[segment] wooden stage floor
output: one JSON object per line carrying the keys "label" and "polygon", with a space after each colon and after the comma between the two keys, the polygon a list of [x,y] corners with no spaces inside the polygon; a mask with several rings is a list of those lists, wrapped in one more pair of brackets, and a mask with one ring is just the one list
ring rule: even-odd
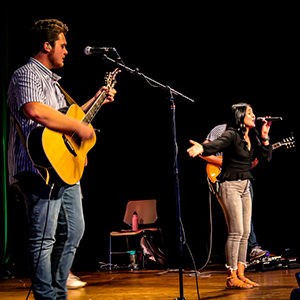
{"label": "wooden stage floor", "polygon": [[[103,270],[90,273],[77,272],[76,275],[80,276],[82,280],[88,282],[84,288],[73,290],[69,290],[69,300],[132,300],[145,299],[152,300],[161,299],[165,300],[180,299],[191,300],[206,299],[239,300],[258,299],[271,300],[277,299],[284,300],[289,300],[291,291],[298,286],[295,277],[295,273],[300,272],[300,269],[294,268],[270,270],[266,271],[247,271],[248,277],[260,283],[260,287],[244,290],[238,289],[225,289],[225,283],[226,273],[223,267],[219,267],[205,270],[197,273],[186,270],[179,271],[175,269],[169,270],[115,270],[111,271]],[[30,282],[28,278],[12,278],[8,279],[1,279],[0,284],[0,300],[19,300],[26,299],[30,286]],[[32,293],[27,299],[33,299]]]}

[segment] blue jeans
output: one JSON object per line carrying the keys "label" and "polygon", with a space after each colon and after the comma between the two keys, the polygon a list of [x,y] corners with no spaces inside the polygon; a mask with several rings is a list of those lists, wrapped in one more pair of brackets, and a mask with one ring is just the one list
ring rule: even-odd
{"label": "blue jeans", "polygon": [[[257,241],[256,235],[254,231],[253,221],[251,221],[251,228],[249,237],[248,242],[248,252],[250,253],[253,248],[259,246],[258,242]],[[252,183],[250,183],[250,190],[252,202],[253,202],[253,199],[254,195]]]}
{"label": "blue jeans", "polygon": [[246,265],[247,249],[248,239],[250,231],[251,223],[252,203],[252,199],[250,191],[250,186],[251,184],[249,180],[238,180],[236,181],[229,181],[221,182],[218,196],[218,200],[222,208],[226,221],[228,232],[225,248],[226,262],[226,267],[231,270],[236,270],[238,262]]}
{"label": "blue jeans", "polygon": [[82,196],[80,182],[76,183],[78,184],[61,186],[54,191],[50,191],[49,186],[43,185],[39,185],[39,189],[30,190],[25,192],[25,197],[29,223],[29,242],[28,246],[29,252],[29,259],[33,292],[35,299],[48,299],[50,300],[67,299],[67,294],[66,281],[73,262],[76,251],[84,232],[85,227],[82,204]]}

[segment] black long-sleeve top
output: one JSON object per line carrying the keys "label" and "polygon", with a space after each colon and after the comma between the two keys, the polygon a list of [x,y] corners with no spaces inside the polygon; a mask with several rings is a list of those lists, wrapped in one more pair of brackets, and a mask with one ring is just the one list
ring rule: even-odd
{"label": "black long-sleeve top", "polygon": [[264,146],[259,140],[258,136],[251,136],[251,149],[249,150],[247,146],[247,142],[241,136],[236,129],[228,128],[220,137],[215,140],[208,143],[202,144],[204,151],[201,155],[206,156],[212,155],[218,152],[223,152],[223,159],[221,171],[217,178],[220,182],[228,180],[236,180],[253,179],[253,176],[250,170],[252,161],[256,158],[260,161],[270,161],[272,156],[272,145]]}

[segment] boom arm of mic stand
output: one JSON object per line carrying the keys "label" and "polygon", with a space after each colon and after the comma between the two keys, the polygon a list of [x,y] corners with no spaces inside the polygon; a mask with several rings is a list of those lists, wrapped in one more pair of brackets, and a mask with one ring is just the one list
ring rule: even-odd
{"label": "boom arm of mic stand", "polygon": [[186,99],[192,102],[196,102],[193,99],[185,95],[166,85],[164,85],[153,79],[147,76],[140,72],[138,68],[134,69],[132,69],[128,67],[123,63],[121,63],[105,54],[102,57],[114,63],[119,67],[133,74],[135,74],[143,78],[150,84],[154,85],[155,87],[159,87],[163,89],[167,89],[169,91],[174,95],[176,95]]}

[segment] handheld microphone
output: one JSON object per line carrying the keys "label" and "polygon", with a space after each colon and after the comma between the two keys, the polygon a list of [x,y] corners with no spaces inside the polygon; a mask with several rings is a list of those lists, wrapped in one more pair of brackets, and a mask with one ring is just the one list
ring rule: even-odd
{"label": "handheld microphone", "polygon": [[260,120],[261,122],[261,120],[272,121],[280,121],[284,119],[281,117],[257,117],[256,120]]}
{"label": "handheld microphone", "polygon": [[97,54],[101,53],[100,54],[104,52],[108,52],[112,50],[114,50],[114,48],[112,47],[96,47],[86,46],[84,49],[84,54],[87,55]]}

